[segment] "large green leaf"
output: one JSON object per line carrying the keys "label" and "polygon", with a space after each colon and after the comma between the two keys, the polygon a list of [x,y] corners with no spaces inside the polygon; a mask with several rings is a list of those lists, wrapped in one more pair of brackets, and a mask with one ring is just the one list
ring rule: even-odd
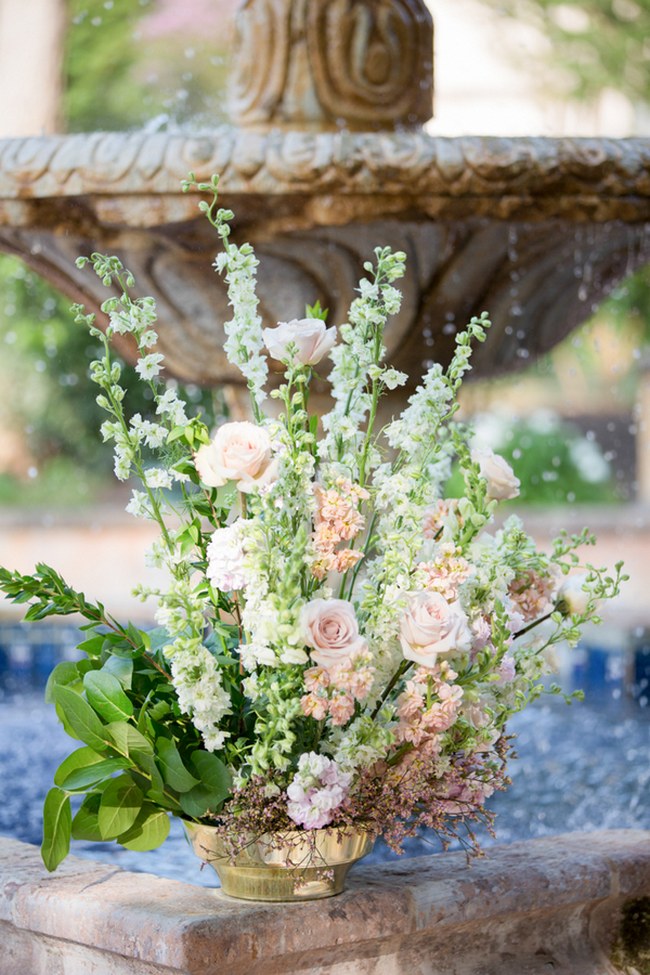
{"label": "large green leaf", "polygon": [[141,791],[129,775],[125,774],[113,779],[103,791],[98,812],[98,826],[103,839],[114,839],[131,828],[137,818],[143,804],[143,795]]}
{"label": "large green leaf", "polygon": [[70,661],[62,661],[56,665],[50,674],[45,689],[45,699],[47,703],[54,703],[54,689],[55,685],[70,686],[70,685],[81,684],[82,676],[79,671],[77,663]]}
{"label": "large green leaf", "polygon": [[130,758],[137,763],[143,755],[153,756],[153,744],[146,738],[131,724],[124,721],[112,722],[105,727],[116,749],[124,756]]}
{"label": "large green leaf", "polygon": [[111,674],[116,677],[124,689],[131,689],[133,672],[133,661],[128,658],[113,656],[111,654],[103,665],[102,670]]}
{"label": "large green leaf", "polygon": [[154,849],[160,846],[168,836],[170,828],[169,816],[166,812],[159,810],[156,806],[145,803],[133,826],[125,833],[118,836],[117,841],[123,846],[131,850],[142,852]]}
{"label": "large green leaf", "polygon": [[41,856],[48,871],[53,871],[68,854],[70,845],[71,825],[71,813],[69,795],[57,788],[51,788],[46,796],[43,814],[43,839],[41,847]]}
{"label": "large green leaf", "polygon": [[89,703],[98,714],[107,722],[128,720],[133,714],[133,705],[125,693],[120,682],[117,677],[102,670],[88,672],[84,678],[84,686]]}
{"label": "large green leaf", "polygon": [[98,822],[98,812],[101,799],[101,796],[97,794],[91,794],[85,798],[76,814],[72,820],[72,828],[71,826],[72,837],[76,839],[97,842],[103,839]]}
{"label": "large green leaf", "polygon": [[186,768],[175,744],[171,739],[159,738],[156,743],[156,750],[158,757],[158,764],[164,780],[171,788],[180,793],[187,792],[200,783],[199,779],[192,775]]}
{"label": "large green leaf", "polygon": [[115,772],[123,770],[127,763],[121,758],[104,759],[98,763],[73,771],[64,779],[57,783],[68,792],[85,792],[90,786],[94,786],[112,776]]}
{"label": "large green leaf", "polygon": [[74,751],[61,763],[54,776],[54,781],[56,785],[70,791],[85,787],[90,784],[98,782],[123,766],[124,762],[120,759],[105,759],[91,748],[85,746]]}
{"label": "large green leaf", "polygon": [[61,685],[54,685],[52,691],[57,710],[68,732],[95,750],[103,753],[111,742],[106,732],[105,727],[87,701],[69,687]]}
{"label": "large green leaf", "polygon": [[231,785],[231,778],[227,768],[223,762],[214,755],[205,751],[199,750],[192,754],[190,761],[195,772],[200,779],[200,784],[180,796],[179,802],[184,812],[194,818],[199,819],[208,812],[216,812],[230,793]]}

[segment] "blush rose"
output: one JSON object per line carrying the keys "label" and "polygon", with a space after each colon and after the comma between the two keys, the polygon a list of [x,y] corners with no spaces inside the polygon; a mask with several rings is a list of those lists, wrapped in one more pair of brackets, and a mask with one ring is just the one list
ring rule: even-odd
{"label": "blush rose", "polygon": [[465,613],[458,602],[449,603],[439,592],[425,591],[412,597],[401,620],[400,629],[400,641],[404,657],[428,668],[433,667],[439,656],[456,652],[464,652],[470,650],[472,638]]}
{"label": "blush rose", "polygon": [[237,421],[223,424],[217,431],[211,443],[201,446],[195,456],[195,467],[203,483],[212,487],[219,487],[230,481],[236,481],[238,490],[247,494],[258,488],[275,480],[277,473],[277,464],[272,457],[271,441],[267,432],[262,428],[248,421]]}
{"label": "blush rose", "polygon": [[321,667],[326,670],[350,661],[354,654],[366,648],[366,642],[359,632],[357,620],[352,606],[348,601],[337,599],[315,599],[303,607],[300,619],[300,624],[304,641],[311,650],[311,658]]}
{"label": "blush rose", "polygon": [[294,356],[295,361],[303,365],[316,365],[334,346],[336,339],[336,327],[327,328],[323,320],[307,318],[278,323],[276,327],[263,329],[263,337],[268,351],[273,359],[285,362],[289,359],[288,347],[292,343],[296,348]]}

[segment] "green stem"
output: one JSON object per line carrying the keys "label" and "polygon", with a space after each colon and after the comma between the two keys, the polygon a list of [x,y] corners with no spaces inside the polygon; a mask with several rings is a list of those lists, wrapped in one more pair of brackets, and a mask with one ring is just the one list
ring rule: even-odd
{"label": "green stem", "polygon": [[376,705],[371,714],[372,720],[376,717],[392,690],[409,668],[413,666],[413,661],[404,659],[400,664],[397,670],[393,675],[385,689],[381,695]]}

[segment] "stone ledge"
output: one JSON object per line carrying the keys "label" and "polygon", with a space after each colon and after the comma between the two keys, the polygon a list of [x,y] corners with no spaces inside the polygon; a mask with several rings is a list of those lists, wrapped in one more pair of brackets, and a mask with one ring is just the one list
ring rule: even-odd
{"label": "stone ledge", "polygon": [[401,972],[443,975],[520,975],[545,972],[597,975],[621,971],[606,959],[617,932],[616,920],[625,901],[650,895],[650,831],[605,831],[588,834],[573,834],[494,848],[468,868],[463,854],[451,853],[354,870],[346,893],[333,899],[296,905],[261,905],[228,900],[218,892],[143,874],[133,874],[95,862],[71,858],[52,876],[43,871],[36,848],[8,839],[0,839],[0,975],[102,975],[182,973],[189,975],[303,973],[317,975],[397,975]]}

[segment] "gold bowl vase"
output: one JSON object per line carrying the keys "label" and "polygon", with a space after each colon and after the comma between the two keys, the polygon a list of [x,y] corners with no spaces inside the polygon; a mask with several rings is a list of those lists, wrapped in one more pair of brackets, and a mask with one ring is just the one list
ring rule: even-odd
{"label": "gold bowl vase", "polygon": [[281,902],[310,900],[332,896],[343,891],[346,874],[351,866],[370,852],[374,843],[374,836],[362,830],[327,828],[307,831],[293,830],[253,837],[248,845],[231,858],[224,845],[223,840],[214,827],[183,821],[187,837],[194,852],[201,860],[213,867],[220,879],[223,892],[227,895],[238,899]]}

